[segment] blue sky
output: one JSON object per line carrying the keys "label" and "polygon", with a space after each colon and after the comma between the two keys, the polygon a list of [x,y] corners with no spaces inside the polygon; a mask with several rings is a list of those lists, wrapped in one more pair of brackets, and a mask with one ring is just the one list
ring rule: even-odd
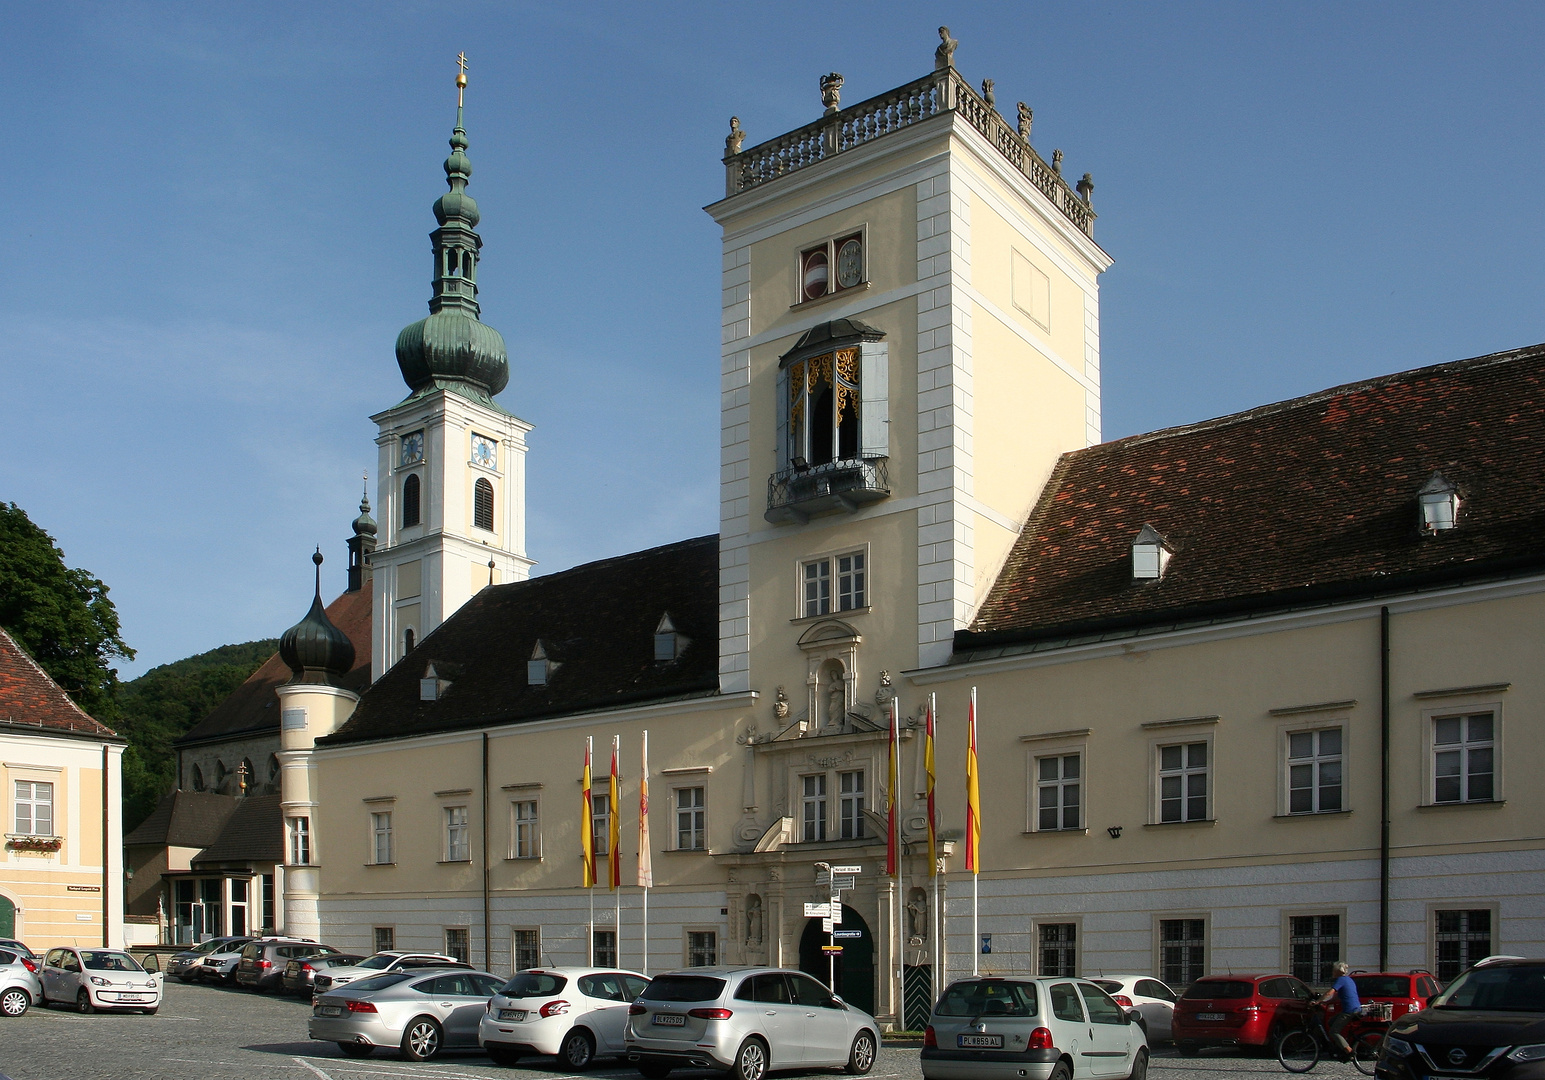
{"label": "blue sky", "polygon": [[125,676],[206,648],[281,632],[307,609],[313,544],[323,546],[328,592],[342,590],[344,541],[374,449],[368,416],[403,396],[392,348],[398,329],[426,312],[431,219],[454,110],[454,54],[471,59],[467,118],[486,253],[480,270],[484,316],[509,342],[512,380],[500,403],[535,425],[528,462],[529,552],[545,571],[717,529],[718,236],[702,207],[722,194],[722,137],[733,112],[756,143],[819,115],[818,75],[840,70],[851,103],[929,71],[939,23],[951,25],[964,75],[995,78],[1000,108],[1030,102],[1041,154],[1063,148],[1070,174],[1094,173],[1097,238],[1116,261],[1102,281],[1105,436],[1114,437],[1223,414],[1353,379],[1545,340],[1545,157],[1538,59],[1545,44],[1545,5],[1295,4],[499,4],[10,4],[0,8],[0,251],[0,395],[7,431],[0,491],[58,539],[69,560],[106,580],[138,657]]}

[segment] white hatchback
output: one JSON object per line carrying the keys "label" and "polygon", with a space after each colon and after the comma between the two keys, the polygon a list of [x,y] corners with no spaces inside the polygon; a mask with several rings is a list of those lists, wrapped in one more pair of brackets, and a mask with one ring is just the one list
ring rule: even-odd
{"label": "white hatchback", "polygon": [[975,977],[951,983],[935,1005],[925,1032],[920,1064],[924,1080],[1145,1080],[1149,1054],[1144,1033],[1129,1013],[1096,984],[1083,978],[1027,977]]}
{"label": "white hatchback", "polygon": [[1136,1008],[1141,1017],[1140,1021],[1150,1044],[1172,1039],[1172,1017],[1178,994],[1161,981],[1150,976],[1126,975],[1101,976],[1089,979],[1112,995],[1118,1003],[1126,1007]]}
{"label": "white hatchback", "polygon": [[111,949],[55,948],[47,951],[39,977],[42,987],[41,1004],[69,1004],[81,1013],[91,1013],[100,1009],[123,1009],[155,1014],[162,999],[161,977],[157,974],[148,972],[128,953]]}
{"label": "white hatchback", "polygon": [[630,1004],[648,987],[650,980],[639,973],[616,969],[584,967],[557,967],[518,971],[490,1001],[479,1028],[478,1040],[496,1063],[508,1065],[528,1055],[556,1055],[559,1068],[575,1071],[586,1069],[596,1057],[626,1055],[625,1036]]}

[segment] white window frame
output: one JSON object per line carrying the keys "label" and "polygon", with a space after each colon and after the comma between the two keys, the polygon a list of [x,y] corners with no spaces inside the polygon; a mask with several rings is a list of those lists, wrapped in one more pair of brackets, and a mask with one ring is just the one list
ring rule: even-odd
{"label": "white window frame", "polygon": [[[836,771],[838,811],[836,839],[849,840],[870,838],[864,812],[869,809],[868,770],[860,766],[843,768]],[[843,790],[844,779],[848,777],[857,777],[857,789],[851,791]]]}
{"label": "white window frame", "polygon": [[[58,837],[58,816],[56,812],[56,784],[50,780],[22,779],[13,779],[12,791],[13,801],[13,823],[16,835]],[[38,830],[39,815],[37,810],[42,807],[48,807],[48,832]],[[23,807],[27,807],[26,828],[23,827]],[[40,789],[46,790],[46,799],[39,798]],[[24,785],[28,788],[25,797],[21,791]]]}
{"label": "white window frame", "polygon": [[[1090,762],[1088,743],[1089,729],[1083,728],[1021,736],[1019,741],[1026,746],[1025,773],[1025,835],[1041,833],[1050,836],[1082,836],[1088,834],[1088,789]],[[1080,800],[1079,807],[1081,826],[1076,829],[1041,830],[1039,820],[1039,762],[1041,758],[1064,757],[1075,754],[1080,757]]]}
{"label": "white window frame", "polygon": [[[542,856],[540,799],[533,795],[528,797],[518,797],[510,799],[510,844],[508,858],[514,860],[540,860]],[[531,815],[526,818],[520,816],[522,806],[531,806]],[[522,837],[524,831],[528,840],[528,850],[522,853]]]}
{"label": "white window frame", "polygon": [[[1283,909],[1281,913],[1281,961],[1280,970],[1295,977],[1292,952],[1293,937],[1292,932],[1292,918],[1333,916],[1338,918],[1338,960],[1346,960],[1349,941],[1347,907],[1336,907],[1316,906],[1312,907]],[[1315,980],[1301,980],[1312,986],[1316,985]]]}
{"label": "white window frame", "polygon": [[468,804],[458,802],[442,805],[441,817],[443,829],[443,862],[471,862],[471,827],[470,808]]}
{"label": "white window frame", "polygon": [[[1470,701],[1456,699],[1445,707],[1422,709],[1424,749],[1424,788],[1422,805],[1428,807],[1456,807],[1470,805],[1490,805],[1505,802],[1504,779],[1504,715],[1501,701],[1497,699]],[[1437,785],[1436,756],[1440,752],[1436,740],[1438,720],[1460,717],[1466,718],[1487,713],[1492,715],[1492,797],[1488,800],[1437,801]],[[1468,794],[1468,771],[1462,774],[1465,794]]]}
{"label": "white window frame", "polygon": [[288,818],[290,866],[312,866],[311,834],[309,817],[305,815],[295,815]]}
{"label": "white window frame", "polygon": [[1081,915],[1049,915],[1032,919],[1030,939],[1031,957],[1031,966],[1033,974],[1040,978],[1042,959],[1041,933],[1044,926],[1074,925],[1073,953],[1073,973],[1068,976],[1045,976],[1049,977],[1080,977],[1083,955],[1083,928]]}
{"label": "white window frame", "polygon": [[[1466,900],[1457,898],[1440,902],[1428,902],[1427,909],[1428,969],[1435,978],[1439,978],[1438,922],[1437,917],[1439,912],[1486,910],[1490,912],[1489,942],[1487,952],[1494,955],[1506,952],[1501,942],[1500,904],[1494,900]],[[1461,964],[1461,971],[1467,965]]]}
{"label": "white window frame", "polygon": [[[593,843],[593,852],[598,860],[603,856],[610,857],[610,823],[611,811],[609,789],[599,791],[592,787],[591,798],[591,824]],[[609,784],[609,776],[602,778]]]}
{"label": "white window frame", "polygon": [[[1346,716],[1328,716],[1322,719],[1309,719],[1278,726],[1278,779],[1279,795],[1277,816],[1298,818],[1350,812],[1351,806],[1349,787],[1351,747],[1351,722]],[[1341,806],[1337,809],[1328,810],[1319,808],[1320,790],[1318,767],[1322,759],[1319,755],[1320,732],[1339,728],[1341,736],[1341,748],[1339,756],[1341,767]],[[1290,756],[1292,735],[1311,734],[1315,737],[1315,756],[1312,760],[1315,766],[1314,810],[1294,812],[1292,806],[1292,769],[1295,763],[1303,764],[1306,759],[1295,759]]]}
{"label": "white window frame", "polygon": [[[1214,821],[1216,817],[1216,794],[1217,762],[1212,731],[1188,731],[1166,732],[1164,736],[1153,740],[1151,744],[1150,773],[1151,792],[1149,825],[1180,825]],[[1198,742],[1207,746],[1207,765],[1200,770],[1184,765],[1181,772],[1182,777],[1198,771],[1206,772],[1207,780],[1207,804],[1205,816],[1198,818],[1182,817],[1176,821],[1166,821],[1163,817],[1163,777],[1167,774],[1163,767],[1163,751],[1165,747],[1190,745]],[[1188,808],[1187,782],[1182,781],[1182,812]],[[1189,761],[1189,751],[1184,757]]]}
{"label": "white window frame", "polygon": [[[368,865],[395,865],[396,849],[394,830],[394,804],[370,805],[368,809]],[[381,844],[384,837],[387,859],[380,859]]]}
{"label": "white window frame", "polygon": [[[1087,796],[1087,752],[1083,745],[1073,747],[1037,748],[1030,756],[1030,832],[1087,833],[1087,817],[1085,809]],[[1053,827],[1045,827],[1041,820],[1041,792],[1046,789],[1055,789],[1058,793],[1056,807],[1058,824]],[[1076,806],[1078,824],[1071,826],[1064,825],[1066,805],[1062,792],[1070,784],[1076,784],[1078,791]],[[1042,761],[1058,761],[1058,778],[1046,781],[1041,775]],[[1067,758],[1078,758],[1078,776],[1072,779],[1063,775]]]}
{"label": "white window frame", "polygon": [[[675,829],[673,833],[674,849],[684,851],[707,851],[706,822],[706,785],[691,785],[672,788],[673,804],[675,815]],[[688,833],[693,842],[681,844],[683,831]],[[697,803],[684,801],[684,797],[688,798],[696,792]],[[682,829],[685,821],[688,828]]]}
{"label": "white window frame", "polygon": [[[795,621],[823,618],[842,618],[871,611],[873,606],[873,564],[870,544],[865,543],[812,554],[797,561],[795,572]],[[827,611],[808,611],[805,588],[807,567],[818,566],[826,563],[828,578]],[[852,607],[842,608],[842,580],[844,576],[840,568],[840,560],[858,558],[862,560],[862,566],[856,570],[850,570],[847,576],[862,575],[863,581],[862,604],[854,603]]]}
{"label": "white window frame", "polygon": [[[805,843],[825,842],[830,836],[830,813],[828,772],[799,773],[800,815],[796,823],[800,842]],[[811,780],[819,779],[818,792],[812,793],[807,791],[806,779]],[[813,823],[816,827],[815,831],[818,835],[808,836],[806,826]],[[810,807],[819,807],[819,813],[812,818],[809,813]]]}

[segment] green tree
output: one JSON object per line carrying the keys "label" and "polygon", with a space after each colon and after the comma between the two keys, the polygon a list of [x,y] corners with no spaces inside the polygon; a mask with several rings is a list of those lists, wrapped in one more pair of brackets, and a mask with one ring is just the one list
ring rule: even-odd
{"label": "green tree", "polygon": [[18,505],[0,503],[0,627],[4,627],[47,673],[86,713],[111,726],[115,713],[117,673],[110,663],[114,658],[133,659],[134,653],[121,638],[119,618],[105,584],[82,569],[68,567],[54,539],[31,521]]}

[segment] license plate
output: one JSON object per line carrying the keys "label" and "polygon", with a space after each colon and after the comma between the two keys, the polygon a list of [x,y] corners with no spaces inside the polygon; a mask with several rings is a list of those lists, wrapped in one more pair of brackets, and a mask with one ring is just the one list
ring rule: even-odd
{"label": "license plate", "polygon": [[149,1000],[149,995],[134,993],[121,993],[119,996],[120,1000],[128,1002],[139,1002]]}
{"label": "license plate", "polygon": [[1003,1047],[1003,1035],[970,1035],[962,1034],[957,1036],[957,1046],[964,1048],[986,1048],[991,1049]]}
{"label": "license plate", "polygon": [[526,1010],[512,1009],[501,1008],[498,1012],[498,1019],[509,1021],[524,1021],[526,1018]]}
{"label": "license plate", "polygon": [[1199,1021],[1223,1021],[1225,1018],[1225,1014],[1219,1013],[1198,1013],[1195,1018]]}
{"label": "license plate", "polygon": [[685,1026],[685,1016],[681,1014],[658,1013],[653,1017],[652,1024],[659,1026]]}
{"label": "license plate", "polygon": [[343,1014],[343,1007],[337,1006],[318,1006],[315,1013],[320,1016],[338,1016]]}

